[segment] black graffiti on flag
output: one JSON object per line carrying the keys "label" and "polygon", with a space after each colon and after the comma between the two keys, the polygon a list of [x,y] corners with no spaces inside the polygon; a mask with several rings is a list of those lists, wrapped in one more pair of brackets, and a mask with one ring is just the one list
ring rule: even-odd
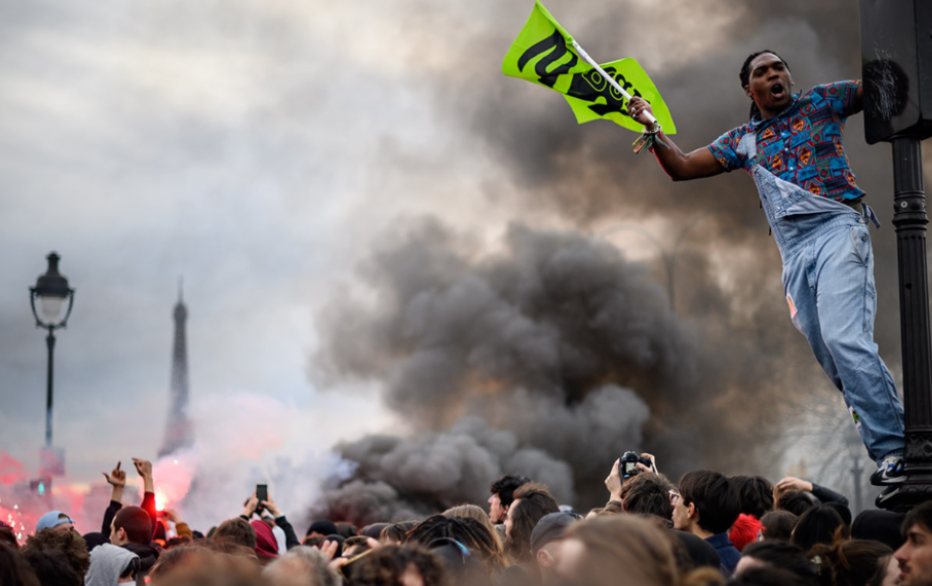
{"label": "black graffiti on flag", "polygon": [[[578,63],[578,56],[567,48],[565,39],[556,29],[552,35],[528,48],[518,60],[518,68],[521,72],[529,62],[539,55],[544,55],[537,62],[534,69],[539,78],[539,83],[553,88],[560,76],[568,74]],[[605,104],[595,103],[587,107],[601,117],[613,112],[619,112],[627,115],[626,106],[627,101],[595,68],[583,73],[573,73],[567,95],[589,102],[596,102],[600,97],[605,99]],[[603,68],[623,89],[633,96],[643,97],[641,93],[621,74],[613,67]],[[564,58],[568,53],[571,57],[565,62],[548,71],[548,67]]]}

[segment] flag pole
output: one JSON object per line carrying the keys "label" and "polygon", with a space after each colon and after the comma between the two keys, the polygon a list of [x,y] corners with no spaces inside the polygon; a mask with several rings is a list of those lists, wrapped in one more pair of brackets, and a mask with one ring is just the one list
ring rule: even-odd
{"label": "flag pole", "polygon": [[[603,78],[627,100],[630,101],[632,97],[613,77],[607,74],[604,70],[582,47],[574,38],[572,42],[574,48],[583,59],[589,63]],[[645,132],[643,137],[652,136],[647,142],[656,142],[666,149],[670,147],[659,139],[660,125],[651,112],[644,112],[653,127],[650,131]],[[635,152],[639,152],[641,148],[636,148]],[[637,147],[638,141],[635,144]]]}

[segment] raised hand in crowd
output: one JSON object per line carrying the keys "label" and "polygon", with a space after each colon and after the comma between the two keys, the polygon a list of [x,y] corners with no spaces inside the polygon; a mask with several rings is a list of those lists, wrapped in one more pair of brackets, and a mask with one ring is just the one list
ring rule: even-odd
{"label": "raised hand in crowd", "polygon": [[[121,470],[121,460],[110,473],[103,473],[108,482],[112,487],[111,502],[104,514],[101,527],[101,533],[105,538],[109,538],[111,531],[111,524],[117,513],[122,507],[122,497],[126,482],[126,472]],[[156,518],[156,512],[152,466],[150,461],[133,457],[134,466],[143,481],[144,489],[144,495],[141,508],[147,512],[151,520]]]}
{"label": "raised hand in crowd", "polygon": [[320,544],[319,549],[328,562],[328,565],[330,569],[338,574],[341,574],[341,568],[349,561],[348,558],[337,556],[335,556],[340,546],[339,542],[334,540],[325,540]]}
{"label": "raised hand in crowd", "polygon": [[119,460],[114,469],[110,473],[104,472],[102,473],[105,477],[107,481],[112,487],[111,501],[122,502],[122,495],[126,482],[126,472],[121,469],[121,463]]}
{"label": "raised hand in crowd", "polygon": [[168,508],[164,510],[164,514],[166,519],[176,524],[185,522],[182,517],[175,509]]}
{"label": "raised hand in crowd", "polygon": [[164,510],[165,518],[175,524],[175,531],[178,537],[184,538],[193,539],[193,532],[176,509],[168,508]]}
{"label": "raised hand in crowd", "polygon": [[658,469],[656,463],[656,459],[654,455],[647,453],[642,453],[641,456],[643,458],[649,459],[651,463],[649,467],[639,462],[635,466],[643,472],[650,472],[656,474],[658,473]]}
{"label": "raised hand in crowd", "polygon": [[259,504],[267,510],[276,519],[283,516],[279,508],[274,501],[270,495],[267,500],[262,500]]}
{"label": "raised hand in crowd", "polygon": [[154,482],[152,474],[152,465],[150,461],[133,457],[133,462],[137,472],[142,479],[144,484],[144,492],[149,492],[154,493]]}
{"label": "raised hand in crowd", "polygon": [[788,491],[793,490],[813,492],[813,483],[794,477],[785,477],[775,484],[773,491],[774,501],[778,500],[779,496]]}
{"label": "raised hand in crowd", "polygon": [[620,472],[620,459],[616,459],[609,475],[605,480],[605,485],[610,494],[610,501],[622,502],[621,491],[623,484]]}
{"label": "raised hand in crowd", "polygon": [[340,544],[337,540],[326,540],[321,543],[319,548],[322,553],[326,556],[328,560],[333,560],[339,548]]}
{"label": "raised hand in crowd", "polygon": [[262,501],[256,505],[262,505],[273,516],[275,524],[285,533],[286,548],[290,549],[301,544],[291,524],[286,518],[284,514],[269,493],[266,500]]}
{"label": "raised hand in crowd", "polygon": [[244,518],[249,521],[255,513],[259,503],[258,499],[255,493],[254,493],[245,501],[243,511],[240,516]]}
{"label": "raised hand in crowd", "polygon": [[646,472],[654,473],[658,473],[655,456],[648,453],[642,453],[640,457],[650,461],[650,466],[646,465],[641,462],[635,463],[638,473],[633,473],[625,478],[621,471],[621,463],[620,459],[616,460],[609,475],[605,480],[605,485],[610,494],[610,501],[622,502],[623,487],[633,478],[638,474]]}
{"label": "raised hand in crowd", "polygon": [[790,491],[801,491],[810,493],[823,503],[838,503],[847,507],[849,505],[847,497],[829,488],[810,481],[803,480],[795,477],[785,477],[775,484],[773,490],[773,494],[775,503],[779,501],[780,497]]}

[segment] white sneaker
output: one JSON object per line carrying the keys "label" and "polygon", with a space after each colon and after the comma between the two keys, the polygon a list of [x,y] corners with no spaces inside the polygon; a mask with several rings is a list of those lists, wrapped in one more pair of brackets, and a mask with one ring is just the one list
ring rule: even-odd
{"label": "white sneaker", "polygon": [[905,464],[902,455],[893,455],[885,457],[877,471],[872,474],[870,478],[871,484],[877,486],[889,485],[902,482],[906,480]]}

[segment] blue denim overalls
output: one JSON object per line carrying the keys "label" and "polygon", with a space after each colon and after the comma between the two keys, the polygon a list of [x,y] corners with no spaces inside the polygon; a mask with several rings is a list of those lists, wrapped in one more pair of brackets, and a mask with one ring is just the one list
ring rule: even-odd
{"label": "blue denim overalls", "polygon": [[902,454],[904,446],[904,411],[889,371],[880,357],[873,336],[876,305],[872,250],[867,222],[880,226],[873,211],[865,203],[863,214],[831,199],[814,195],[794,184],[779,178],[757,163],[756,133],[752,130],[740,140],[737,151],[751,162],[751,173],[757,186],[762,204],[783,260],[783,282],[792,320],[797,329],[805,335],[817,360],[836,387],[840,390],[871,458],[879,464],[889,454]]}

